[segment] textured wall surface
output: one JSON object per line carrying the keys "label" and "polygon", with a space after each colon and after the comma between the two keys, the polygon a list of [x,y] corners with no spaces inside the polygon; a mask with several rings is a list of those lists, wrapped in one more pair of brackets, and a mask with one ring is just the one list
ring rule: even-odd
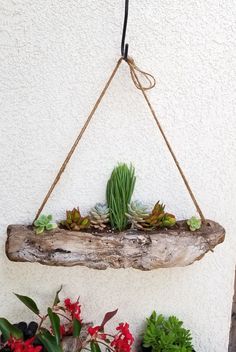
{"label": "textured wall surface", "polygon": [[[227,348],[233,290],[236,221],[235,212],[236,190],[235,145],[236,39],[236,7],[234,1],[200,0],[161,0],[131,1],[128,35],[130,53],[136,60],[138,65],[154,74],[157,79],[157,86],[149,95],[206,215],[224,224],[227,231],[226,242],[200,261],[186,268],[156,270],[148,273],[131,270],[109,270],[100,272],[78,267],[70,268],[45,267],[35,264],[15,264],[8,261],[4,253],[7,223],[30,223],[39,205],[66,153],[119,56],[119,50],[123,12],[121,1],[65,0],[0,0],[0,87],[1,127],[0,148],[1,205],[0,314],[14,320],[29,319],[30,315],[12,295],[11,291],[34,296],[40,304],[50,303],[54,292],[63,282],[65,295],[82,296],[85,319],[90,316],[98,323],[104,311],[119,307],[118,320],[128,320],[137,337],[145,318],[154,309],[165,314],[177,314],[193,332],[195,348],[197,352],[226,352]],[[130,80],[128,68],[123,64],[112,86],[44,212],[52,212],[57,220],[62,217],[65,209],[79,204],[84,213],[96,202],[104,199],[106,181],[116,161],[133,161],[138,176],[135,197],[148,202],[160,199],[166,203],[168,209],[180,218],[192,216],[195,211],[144,102]]]}

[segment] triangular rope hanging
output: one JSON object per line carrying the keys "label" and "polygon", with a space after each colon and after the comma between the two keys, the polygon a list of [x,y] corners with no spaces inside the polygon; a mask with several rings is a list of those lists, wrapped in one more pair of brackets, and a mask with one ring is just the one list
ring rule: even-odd
{"label": "triangular rope hanging", "polygon": [[[81,139],[87,128],[93,116],[101,102],[119,68],[122,61],[124,60],[129,66],[131,77],[136,87],[141,90],[142,94],[159,129],[167,147],[182,178],[188,192],[200,216],[202,221],[205,222],[205,218],[201,209],[196,199],[184,173],[169,142],[163,129],[151,104],[146,94],[146,90],[153,88],[155,85],[155,78],[151,75],[139,69],[135,64],[134,60],[129,57],[125,60],[122,56],[118,61],[96,102],[86,120],[75,141],[61,166],[56,176],[45,197],[36,214],[34,221],[38,218],[53,191],[72,156]],[[148,82],[148,86],[146,87],[142,85],[139,78],[137,73],[141,74]]]}

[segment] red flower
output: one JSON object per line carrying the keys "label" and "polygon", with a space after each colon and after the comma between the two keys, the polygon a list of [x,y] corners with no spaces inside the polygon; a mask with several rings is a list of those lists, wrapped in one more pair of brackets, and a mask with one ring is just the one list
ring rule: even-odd
{"label": "red flower", "polygon": [[64,325],[60,325],[60,336],[62,337],[66,335],[66,330]]}
{"label": "red flower", "polygon": [[106,340],[106,334],[102,333],[98,333],[101,327],[100,326],[90,327],[92,326],[88,327],[88,332],[92,338],[92,339],[96,340],[94,339]]}
{"label": "red flower", "polygon": [[127,323],[122,323],[115,329],[118,331],[119,331],[112,342],[111,343],[111,347],[113,347],[116,352],[130,352],[131,350],[132,345],[134,341],[134,339],[129,329],[129,324]]}
{"label": "red flower", "polygon": [[32,344],[34,340],[34,337],[25,341],[24,341],[20,339],[17,340],[13,338],[10,338],[7,343],[7,346],[14,352],[39,352],[42,350],[42,346],[33,346]]}
{"label": "red flower", "polygon": [[76,319],[81,322],[82,322],[81,315],[81,306],[78,301],[77,301],[73,303],[72,304],[71,300],[68,298],[64,300],[64,302],[66,309],[70,314],[73,319],[75,318]]}
{"label": "red flower", "polygon": [[97,334],[100,328],[100,326],[97,326],[93,327],[89,326],[88,328],[88,332],[92,337]]}

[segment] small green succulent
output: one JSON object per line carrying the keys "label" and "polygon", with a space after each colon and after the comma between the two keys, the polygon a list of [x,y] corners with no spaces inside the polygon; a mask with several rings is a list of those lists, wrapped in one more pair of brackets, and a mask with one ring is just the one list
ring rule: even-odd
{"label": "small green succulent", "polygon": [[159,315],[154,311],[148,319],[147,317],[147,324],[143,336],[143,347],[152,352],[193,352],[192,339],[191,332],[183,327],[183,322],[173,315],[167,318],[160,314]]}
{"label": "small green succulent", "polygon": [[56,228],[57,226],[57,224],[52,222],[52,215],[41,215],[36,221],[35,219],[34,225],[36,228],[36,234],[41,234],[45,231],[49,231]]}
{"label": "small green succulent", "polygon": [[190,230],[191,231],[195,231],[201,228],[202,222],[201,224],[201,219],[195,218],[197,217],[192,216],[188,221],[187,219],[187,224]]}

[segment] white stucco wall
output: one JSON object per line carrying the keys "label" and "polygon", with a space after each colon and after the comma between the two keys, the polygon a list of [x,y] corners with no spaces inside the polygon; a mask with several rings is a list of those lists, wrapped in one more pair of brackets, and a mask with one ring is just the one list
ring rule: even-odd
{"label": "white stucco wall", "polygon": [[[80,267],[68,268],[45,267],[36,264],[10,263],[4,253],[7,224],[12,223],[30,223],[46,191],[119,56],[120,39],[123,16],[122,2],[103,0],[0,0],[0,66],[1,146],[0,169],[1,184],[0,209],[1,234],[0,277],[0,315],[14,320],[29,319],[30,315],[11,293],[16,292],[33,296],[41,305],[50,303],[54,292],[60,284],[64,284],[64,294],[74,296],[80,295],[84,306],[85,316],[98,322],[104,311],[119,307],[118,321],[128,320],[137,336],[147,315],[154,309],[165,314],[176,314],[192,330],[196,352],[227,352],[235,262],[235,240],[236,222],[235,211],[236,189],[235,146],[236,38],[236,7],[234,1],[196,0],[161,0],[131,1],[128,34],[130,52],[140,67],[154,74],[157,79],[157,87],[148,93],[155,107],[206,216],[223,223],[227,230],[226,242],[202,260],[189,267],[142,272],[131,270],[119,270],[95,271]],[[144,102],[130,80],[127,66],[123,64],[110,90],[46,208],[44,213],[53,213],[56,219],[62,219],[65,210],[79,204],[84,212],[96,202],[103,200],[106,182],[113,167],[118,161],[133,161],[138,177],[135,198],[150,202],[160,199],[166,203],[168,209],[180,218],[192,216],[195,211]]]}

